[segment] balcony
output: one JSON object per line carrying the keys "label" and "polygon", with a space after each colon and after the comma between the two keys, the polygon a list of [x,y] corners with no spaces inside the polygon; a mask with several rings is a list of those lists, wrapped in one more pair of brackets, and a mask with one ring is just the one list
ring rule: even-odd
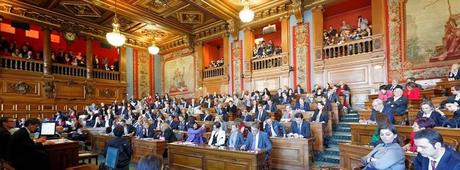
{"label": "balcony", "polygon": [[364,37],[363,39],[357,40],[352,41],[341,44],[326,46],[322,48],[321,57],[320,59],[323,60],[342,57],[363,54],[370,53],[383,50],[382,44],[383,42],[383,35],[379,34],[380,35],[375,35],[368,37]]}
{"label": "balcony", "polygon": [[94,69],[93,72],[93,78],[97,79],[110,80],[114,80],[118,81],[120,80],[120,76],[119,72],[114,71],[110,71],[99,69]]}
{"label": "balcony", "polygon": [[204,79],[209,78],[217,77],[219,76],[223,76],[225,73],[224,66],[221,66],[217,67],[204,69],[203,73],[203,77]]}
{"label": "balcony", "polygon": [[84,77],[84,79],[87,75],[87,72],[86,67],[82,67],[69,65],[59,64],[53,63],[51,69],[51,71],[53,74],[71,76],[80,77]]}
{"label": "balcony", "polygon": [[43,72],[43,70],[44,66],[43,61],[31,60],[21,58],[13,57],[1,57],[0,60],[0,68],[6,69],[9,70],[17,70],[31,72],[39,72],[39,73]]}
{"label": "balcony", "polygon": [[281,53],[281,54],[268,57],[254,59],[253,58],[251,67],[253,71],[263,70],[277,68],[277,67],[286,66],[288,65],[288,62],[287,53]]}

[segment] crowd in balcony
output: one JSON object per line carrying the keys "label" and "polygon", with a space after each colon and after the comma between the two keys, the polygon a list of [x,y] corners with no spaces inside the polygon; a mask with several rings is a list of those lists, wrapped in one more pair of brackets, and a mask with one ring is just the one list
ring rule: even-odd
{"label": "crowd in balcony", "polygon": [[1,36],[0,37],[0,52],[4,54],[9,54],[13,57],[17,57],[25,59],[29,59],[42,60],[42,52],[34,51],[32,47],[29,42],[25,42],[22,46],[17,45],[17,43],[15,41],[10,43],[5,37]]}
{"label": "crowd in balcony", "polygon": [[221,58],[220,58],[216,60],[211,60],[211,61],[207,67],[205,68],[207,69],[220,67],[224,65],[224,60],[222,56]]}
{"label": "crowd in balcony", "polygon": [[323,31],[323,45],[326,46],[335,45],[339,45],[352,41],[359,40],[365,37],[371,36],[372,34],[372,26],[370,25],[369,24],[367,19],[359,15],[356,28],[354,28],[349,24],[345,22],[347,21],[342,21],[342,25],[341,26],[338,30],[330,25],[329,29]]}
{"label": "crowd in balcony", "polygon": [[271,56],[280,54],[282,52],[281,47],[277,46],[274,45],[272,41],[273,40],[268,40],[268,42],[262,41],[258,43],[256,43],[254,48],[253,51],[253,59],[258,59],[267,57],[271,57]]}

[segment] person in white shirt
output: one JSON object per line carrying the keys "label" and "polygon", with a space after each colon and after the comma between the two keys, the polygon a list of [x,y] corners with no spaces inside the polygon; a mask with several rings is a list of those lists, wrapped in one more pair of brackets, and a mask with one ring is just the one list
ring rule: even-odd
{"label": "person in white shirt", "polygon": [[221,126],[221,122],[214,122],[213,125],[213,132],[212,130],[211,135],[209,141],[208,140],[208,145],[217,146],[221,146],[225,145],[226,136],[225,132],[222,128]]}

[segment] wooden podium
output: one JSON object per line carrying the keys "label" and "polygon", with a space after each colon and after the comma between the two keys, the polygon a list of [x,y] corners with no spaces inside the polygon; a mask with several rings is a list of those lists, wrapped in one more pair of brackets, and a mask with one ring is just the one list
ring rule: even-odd
{"label": "wooden podium", "polygon": [[44,145],[45,151],[47,152],[48,156],[48,162],[50,170],[62,170],[66,168],[78,165],[78,154],[79,146],[78,142],[70,141],[72,140],[62,139],[59,139],[55,140],[49,140],[55,143],[51,144]]}

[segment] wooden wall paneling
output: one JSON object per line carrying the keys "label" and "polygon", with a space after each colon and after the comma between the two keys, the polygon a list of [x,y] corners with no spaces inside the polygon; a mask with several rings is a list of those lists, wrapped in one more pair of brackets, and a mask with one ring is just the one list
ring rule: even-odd
{"label": "wooden wall paneling", "polygon": [[79,100],[85,99],[84,85],[80,82],[74,81],[75,80],[71,80],[67,81],[57,81],[55,82],[56,86],[56,99],[63,99],[74,100],[81,99]]}

